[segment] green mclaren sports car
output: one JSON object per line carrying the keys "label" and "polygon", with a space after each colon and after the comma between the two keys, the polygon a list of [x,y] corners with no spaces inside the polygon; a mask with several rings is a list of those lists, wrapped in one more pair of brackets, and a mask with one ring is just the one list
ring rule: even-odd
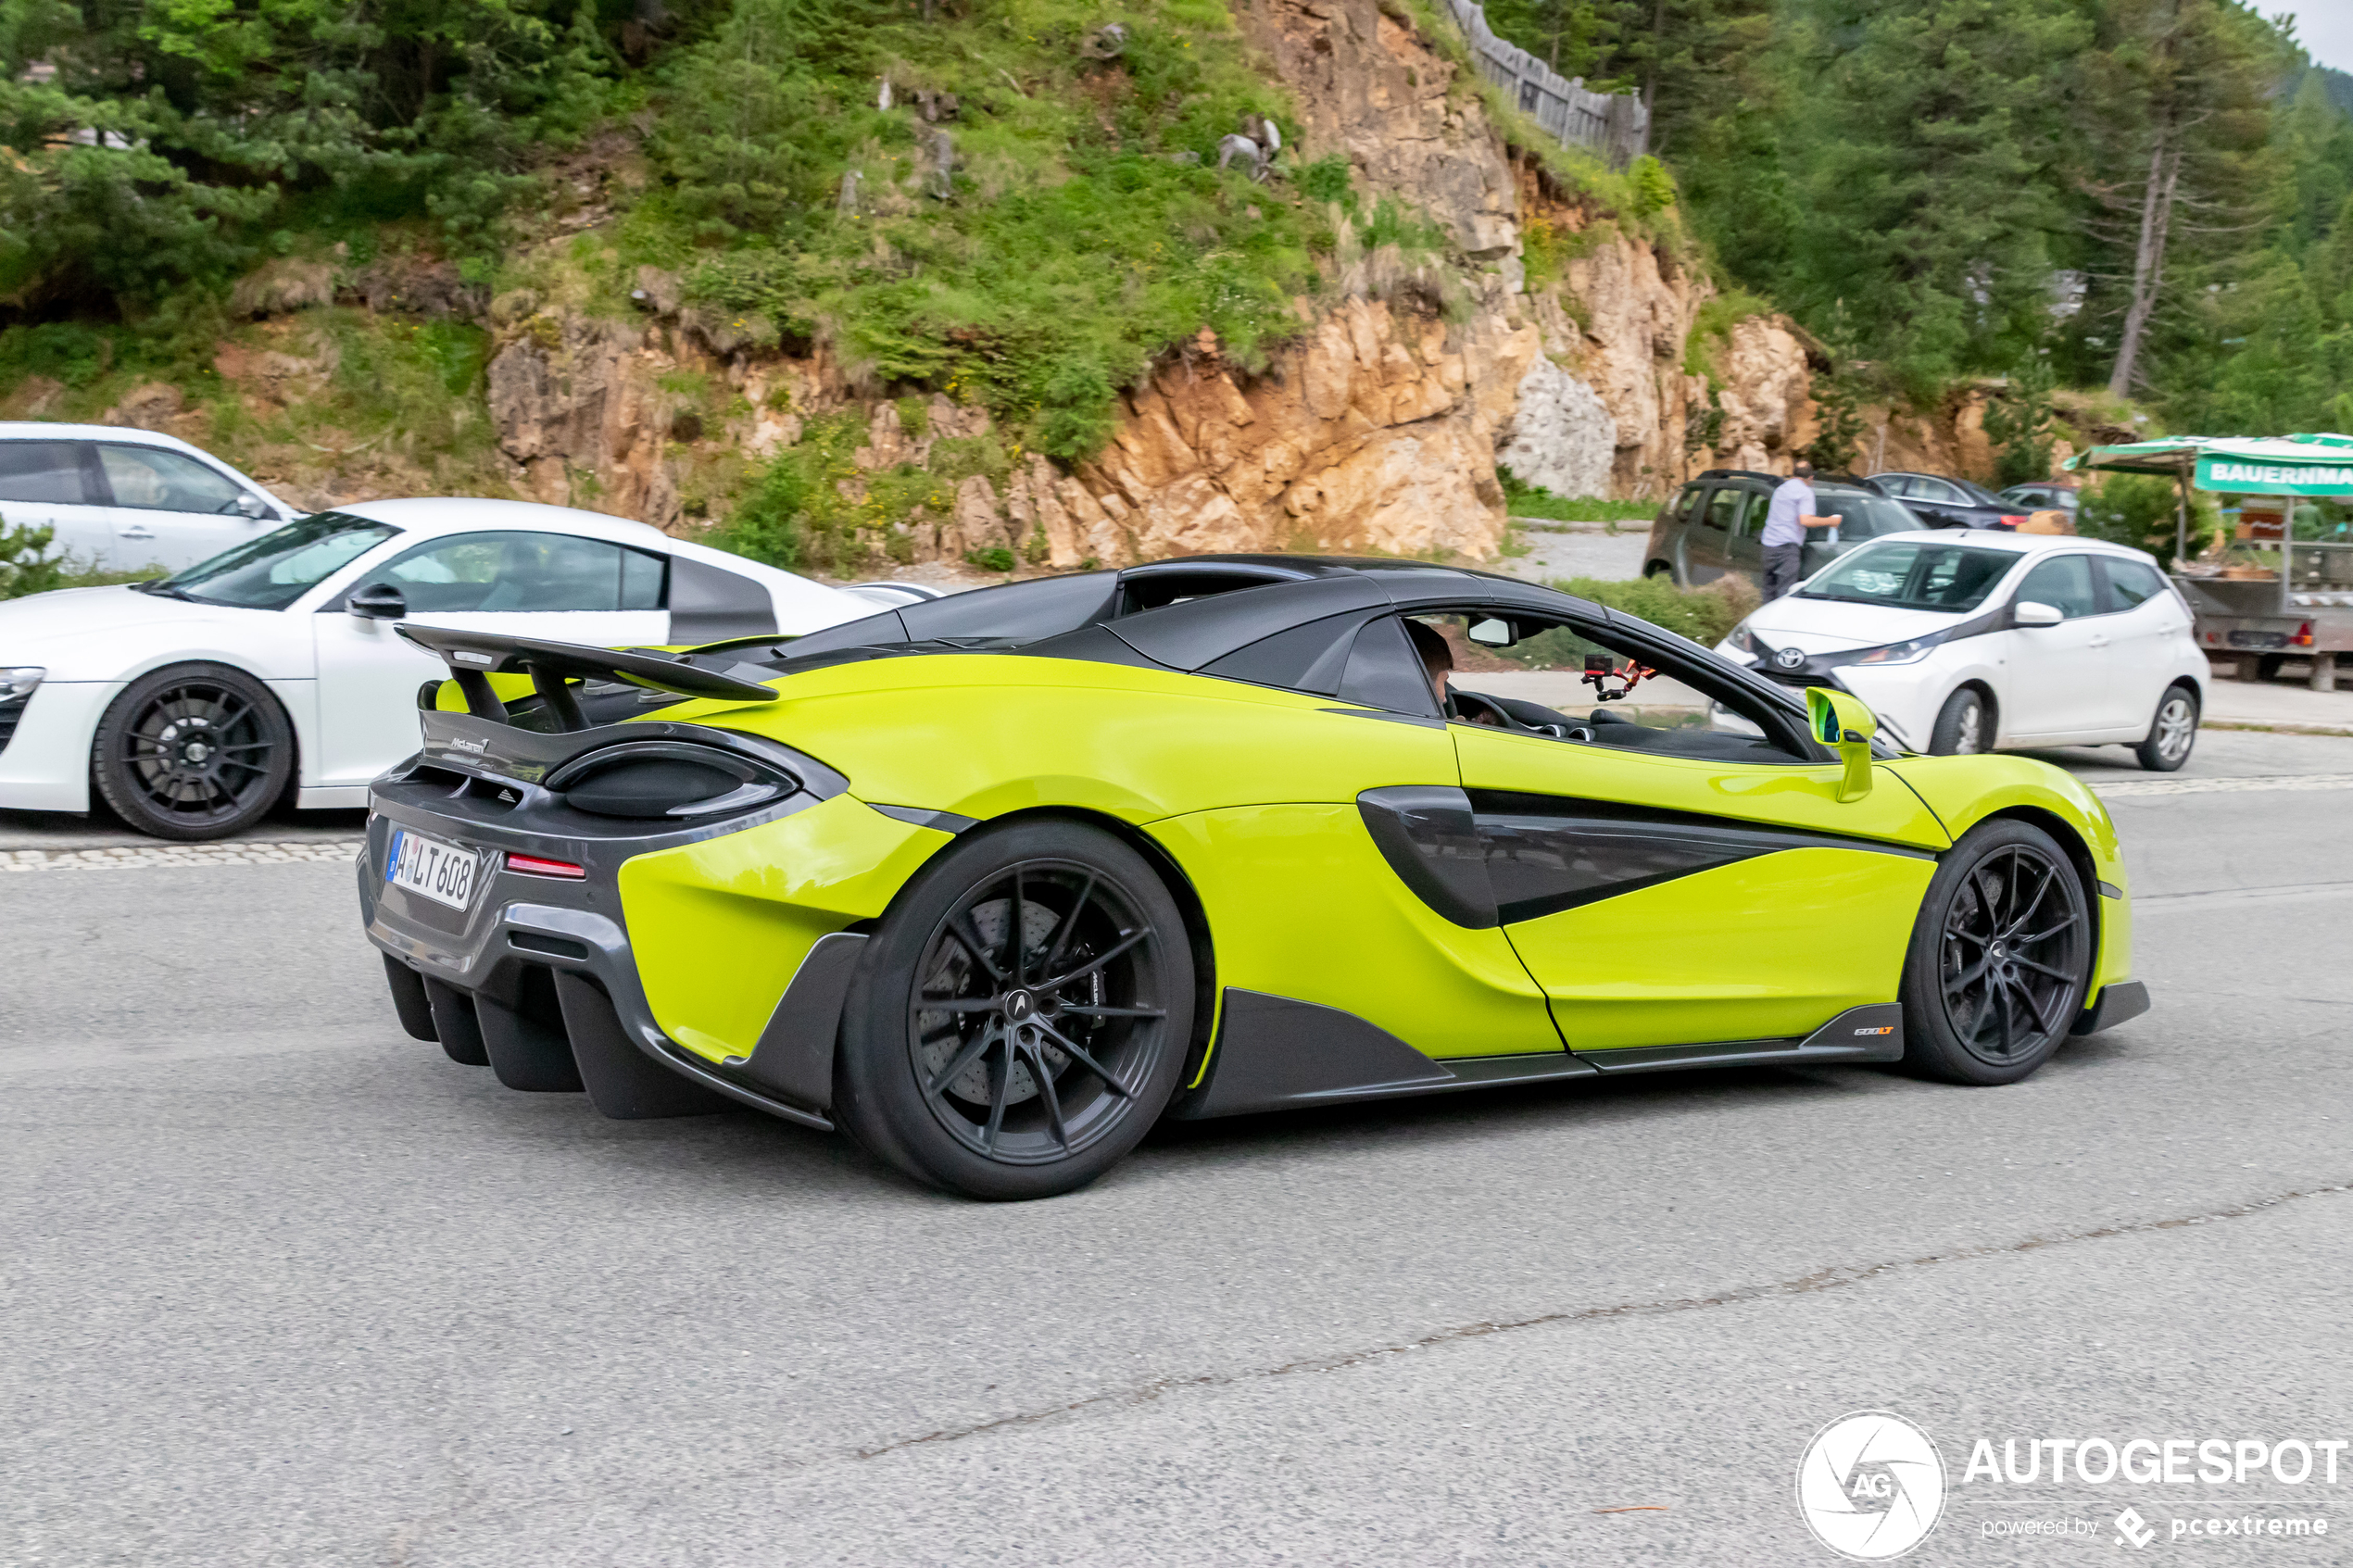
{"label": "green mclaren sports car", "polygon": [[[1783,686],[1622,612],[1496,575],[1406,562],[1220,556],[1025,582],[908,606],[790,642],[767,633],[687,650],[612,650],[404,625],[453,672],[422,692],[422,750],[376,783],[359,881],[364,918],[407,1031],[519,1090],[580,1091],[610,1117],[683,1116],[745,1104],[817,1129],[839,1128],[911,1177],[997,1200],[1061,1194],[1104,1173],[1161,1117],[1202,1118],[1627,1073],[1738,1064],[1889,1063],[1958,1084],[2004,1085],[2031,1074],[2064,1041],[2143,1011],[2117,834],[2099,801],[2068,773],[2020,757],[1906,757],[1876,739],[1869,709],[1835,685]],[[1445,682],[1450,649],[1562,669],[1584,715]],[[1699,694],[1668,717],[1617,700],[1646,680]]]}

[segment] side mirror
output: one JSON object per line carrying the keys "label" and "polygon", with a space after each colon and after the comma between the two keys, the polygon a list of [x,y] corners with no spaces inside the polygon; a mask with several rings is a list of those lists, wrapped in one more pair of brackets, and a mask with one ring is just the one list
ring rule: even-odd
{"label": "side mirror", "polygon": [[2036,601],[2020,601],[2013,608],[2013,622],[2021,627],[2045,627],[2059,624],[2064,619],[2062,612],[2055,607]]}
{"label": "side mirror", "polygon": [[1807,686],[1806,693],[1810,728],[1815,737],[1836,751],[1845,768],[1836,797],[1843,803],[1858,800],[1869,794],[1873,784],[1871,742],[1876,734],[1876,719],[1866,705],[1849,693],[1823,686]]}
{"label": "side mirror", "polygon": [[1512,623],[1501,618],[1487,618],[1470,623],[1466,630],[1466,640],[1480,646],[1498,648],[1513,646],[1517,640]]}
{"label": "side mirror", "polygon": [[259,521],[271,517],[271,511],[267,503],[259,496],[249,492],[239,494],[233,507],[236,513],[251,521]]}
{"label": "side mirror", "polygon": [[405,597],[396,586],[386,583],[369,583],[346,597],[346,608],[355,617],[376,621],[397,621],[405,618],[407,611]]}

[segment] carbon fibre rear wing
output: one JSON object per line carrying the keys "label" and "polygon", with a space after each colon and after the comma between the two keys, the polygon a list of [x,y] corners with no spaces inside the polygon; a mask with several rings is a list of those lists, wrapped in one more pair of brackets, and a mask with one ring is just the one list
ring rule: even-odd
{"label": "carbon fibre rear wing", "polygon": [[562,731],[589,728],[570,681],[616,682],[678,696],[745,702],[771,702],[780,694],[759,679],[773,673],[757,666],[731,662],[724,671],[688,661],[691,655],[608,649],[516,636],[400,623],[394,628],[402,637],[441,658],[447,665],[472,715],[498,722],[508,722],[507,710],[487,677],[493,674],[526,675]]}

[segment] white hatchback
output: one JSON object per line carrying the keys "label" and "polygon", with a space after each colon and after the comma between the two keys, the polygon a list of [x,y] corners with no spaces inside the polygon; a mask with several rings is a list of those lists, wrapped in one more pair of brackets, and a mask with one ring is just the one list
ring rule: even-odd
{"label": "white hatchback", "polygon": [[492,500],[416,499],[364,503],[308,515],[157,583],[49,592],[0,604],[0,809],[87,812],[94,790],[132,826],[158,836],[201,840],[236,831],[288,797],[296,808],[363,807],[371,780],[418,748],[420,686],[447,674],[443,662],[395,633],[399,620],[603,646],[695,645],[731,637],[799,634],[878,612],[909,597],[898,587],[837,589],[617,518],[536,504]]}
{"label": "white hatchback", "polygon": [[1718,650],[1788,685],[1835,684],[1866,701],[1891,739],[1911,750],[1940,754],[2062,746],[2124,744],[2152,771],[2177,770],[2192,753],[2208,668],[2192,635],[2193,614],[2148,554],[2084,538],[1969,530],[1933,530],[1882,537],[1841,558],[1745,620]]}
{"label": "white hatchback", "polygon": [[0,522],[10,528],[49,527],[55,546],[78,568],[132,571],[154,567],[178,571],[258,537],[296,517],[296,510],[248,477],[186,442],[158,433],[104,426],[0,420]]}

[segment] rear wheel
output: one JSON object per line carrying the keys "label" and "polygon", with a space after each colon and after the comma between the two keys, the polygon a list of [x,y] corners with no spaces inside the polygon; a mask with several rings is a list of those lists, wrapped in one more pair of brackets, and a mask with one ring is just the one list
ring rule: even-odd
{"label": "rear wheel", "polygon": [[133,681],[107,710],[97,728],[92,757],[93,780],[105,803],[132,828],[154,836],[185,842],[216,838],[242,830],[263,816],[285,792],[296,764],[292,730],[274,696],[257,679],[225,665],[201,663],[167,667]]}
{"label": "rear wheel", "polygon": [[1947,853],[1927,893],[1907,955],[1903,989],[1906,1065],[1929,1076],[1969,1085],[1998,1085],[2020,1081],[2042,1065],[2066,1035],[2084,1003],[2095,945],[2086,890],[2068,856],[2047,834],[2025,822],[1999,820],[1972,831]]}
{"label": "rear wheel", "polygon": [[2178,771],[2186,761],[2194,749],[2199,717],[2199,705],[2196,693],[2185,685],[2170,688],[2161,699],[2147,736],[2133,748],[2143,769],[2157,771]]}
{"label": "rear wheel", "polygon": [[1990,749],[1993,725],[1991,709],[1980,692],[1966,686],[1955,692],[1944,704],[1932,728],[1929,750],[1932,755],[1958,755],[1981,753]]}
{"label": "rear wheel", "polygon": [[1173,1097],[1190,1035],[1193,975],[1190,950],[1176,906],[1147,861],[1109,834],[1074,822],[1038,820],[977,834],[950,848],[901,893],[875,933],[850,989],[837,1062],[835,1110],[844,1124],[868,1150],[923,1182],[977,1198],[1019,1199],[1065,1193],[1101,1175],[1136,1145]]}

